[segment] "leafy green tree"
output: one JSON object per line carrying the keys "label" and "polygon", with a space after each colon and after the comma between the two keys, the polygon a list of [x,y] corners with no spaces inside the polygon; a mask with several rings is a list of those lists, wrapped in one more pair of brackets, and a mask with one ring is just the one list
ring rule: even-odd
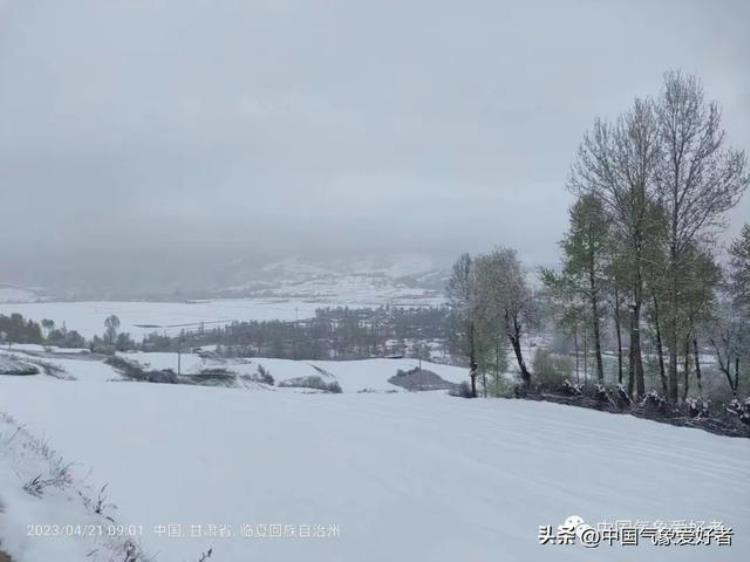
{"label": "leafy green tree", "polygon": [[655,199],[655,180],[661,155],[653,101],[636,99],[631,109],[612,124],[597,119],[592,130],[585,135],[572,170],[570,190],[579,195],[591,194],[600,200],[622,249],[628,275],[630,319],[630,338],[629,379],[639,397],[645,395],[645,386],[641,345],[641,317],[644,300],[644,264],[652,216],[650,212],[651,204]]}
{"label": "leafy green tree", "polygon": [[610,222],[599,199],[591,194],[582,194],[570,209],[570,225],[569,230],[561,245],[564,251],[563,262],[563,275],[571,290],[579,294],[589,307],[588,319],[593,340],[597,379],[602,382],[604,378],[601,337],[601,319],[604,312],[602,303],[610,246]]}
{"label": "leafy green tree", "polygon": [[743,151],[725,148],[725,133],[721,126],[720,110],[716,102],[706,102],[702,84],[696,77],[676,72],[667,72],[664,78],[664,88],[655,106],[655,112],[658,129],[659,157],[658,172],[655,177],[658,188],[658,199],[667,220],[668,267],[666,271],[668,282],[667,330],[670,356],[669,365],[669,399],[676,402],[678,396],[677,360],[680,346],[690,328],[682,319],[687,276],[691,267],[691,248],[712,235],[716,228],[722,226],[726,212],[736,205],[750,181],[746,168],[746,157]]}

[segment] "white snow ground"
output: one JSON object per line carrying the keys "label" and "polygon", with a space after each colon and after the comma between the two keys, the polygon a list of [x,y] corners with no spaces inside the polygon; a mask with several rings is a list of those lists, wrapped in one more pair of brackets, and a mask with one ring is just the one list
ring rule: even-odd
{"label": "white snow ground", "polygon": [[[750,442],[628,417],[546,403],[512,400],[463,400],[440,393],[357,393],[360,387],[393,388],[385,380],[414,361],[302,362],[260,359],[277,380],[313,371],[313,363],[339,379],[344,394],[305,394],[289,389],[274,392],[107,381],[110,375],[102,364],[67,358],[64,368],[78,380],[65,381],[46,376],[0,377],[0,410],[10,413],[35,434],[48,440],[66,459],[78,462],[70,469],[76,481],[85,477],[93,488],[106,483],[120,521],[143,526],[142,546],[160,561],[191,561],[212,546],[215,560],[331,561],[648,560],[746,560],[750,554]],[[591,522],[621,520],[721,520],[735,531],[733,547],[597,547],[538,545],[539,525],[557,525],[574,513]],[[227,525],[238,536],[243,525],[288,525],[298,533],[308,525],[337,526],[339,536],[320,538],[190,537],[194,525]],[[20,519],[59,516],[59,512],[36,499],[19,513],[6,509],[0,531],[4,545]],[[76,548],[60,538],[14,538],[30,548],[39,540],[45,548]],[[425,364],[446,378],[466,376],[463,370]],[[183,538],[166,537],[169,524],[182,525]],[[74,522],[83,515],[71,507],[68,517]],[[4,474],[0,494],[14,479]],[[93,376],[91,365],[103,367],[102,376]],[[19,558],[17,562],[35,562],[41,558]],[[65,554],[55,560],[78,560]],[[76,362],[89,365],[79,372]]]}
{"label": "white snow ground", "polygon": [[69,330],[75,330],[88,339],[104,332],[104,320],[111,315],[117,315],[121,322],[120,331],[128,333],[137,340],[153,332],[177,335],[182,330],[197,330],[202,322],[206,329],[229,324],[235,321],[268,320],[291,321],[313,317],[317,308],[344,306],[352,308],[373,307],[389,304],[401,306],[437,305],[443,302],[442,297],[429,300],[403,297],[399,300],[377,299],[363,294],[362,298],[313,300],[307,299],[224,299],[183,302],[77,301],[21,302],[2,304],[0,313],[7,315],[17,313],[38,322],[46,318],[54,320],[59,327],[64,323]]}

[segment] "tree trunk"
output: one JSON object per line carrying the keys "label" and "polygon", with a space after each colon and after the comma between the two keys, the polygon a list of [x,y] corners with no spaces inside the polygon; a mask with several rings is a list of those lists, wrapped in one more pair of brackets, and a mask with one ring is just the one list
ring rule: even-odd
{"label": "tree trunk", "polygon": [[632,307],[631,316],[631,331],[630,354],[629,369],[628,392],[631,397],[633,396],[633,388],[635,385],[636,397],[641,398],[645,393],[645,387],[640,338],[640,322],[641,304],[640,299],[636,299]]}
{"label": "tree trunk", "polygon": [[468,325],[468,339],[470,366],[472,366],[476,363],[475,338],[475,329],[474,322],[470,321]]}
{"label": "tree trunk", "polygon": [[660,324],[659,317],[658,304],[655,294],[653,298],[654,310],[654,321],[656,336],[656,344],[658,357],[660,378],[662,386],[662,391],[665,398],[668,396],[668,389],[664,359],[663,347]]}
{"label": "tree trunk", "polygon": [[587,330],[584,330],[583,337],[583,359],[584,381],[584,386],[588,386],[588,334]]}
{"label": "tree trunk", "polygon": [[678,301],[678,293],[676,268],[677,254],[676,246],[674,240],[676,236],[676,219],[673,219],[673,241],[670,248],[670,266],[669,270],[670,280],[669,300],[671,308],[669,311],[669,345],[670,351],[669,356],[670,360],[669,369],[669,392],[668,399],[672,402],[676,402],[678,398],[678,370],[677,366],[678,354],[678,317],[677,313]]}
{"label": "tree trunk", "polygon": [[520,342],[521,327],[516,316],[511,316],[507,311],[505,314],[506,330],[518,364],[522,377],[523,382],[525,386],[529,386],[531,379],[531,375],[526,366],[522,353]]}
{"label": "tree trunk", "polygon": [[[640,326],[640,322],[643,293],[642,260],[642,242],[640,234],[636,237],[635,244],[636,255],[635,272],[635,279],[633,289],[633,300],[631,322],[630,363],[629,369],[631,378],[635,378],[636,396],[640,399],[645,393],[645,386],[641,347]],[[629,387],[632,397],[632,382],[629,380]]]}
{"label": "tree trunk", "polygon": [[684,373],[683,392],[682,397],[683,403],[687,398],[689,390],[689,383],[690,361],[691,351],[690,347],[691,341],[689,334],[687,338],[686,336],[684,355]]}
{"label": "tree trunk", "polygon": [[597,293],[596,279],[593,264],[593,257],[589,271],[589,282],[591,294],[591,300],[592,325],[594,341],[595,355],[598,381],[603,382],[604,377],[603,370],[603,362],[601,348],[599,311]]}
{"label": "tree trunk", "polygon": [[495,396],[498,397],[500,396],[500,382],[502,375],[500,367],[501,349],[501,342],[499,338],[497,338],[496,345],[496,365],[495,388]]}
{"label": "tree trunk", "polygon": [[578,338],[578,328],[576,323],[574,330],[575,361],[576,369],[576,382],[580,384],[580,352]]}
{"label": "tree trunk", "polygon": [[738,396],[739,384],[740,359],[738,355],[735,360],[735,372],[734,393],[735,397]]}
{"label": "tree trunk", "polygon": [[615,287],[615,308],[614,315],[616,332],[618,355],[618,383],[622,385],[623,379],[623,364],[622,341],[621,329],[620,306],[619,290]]}
{"label": "tree trunk", "polygon": [[696,378],[699,395],[702,399],[703,395],[702,380],[702,376],[699,357],[699,351],[697,337],[694,333],[692,342],[693,344],[694,360],[695,364]]}
{"label": "tree trunk", "polygon": [[631,342],[630,340],[629,353],[628,372],[627,391],[628,395],[632,400],[635,384],[635,365],[636,361],[634,357],[634,350],[633,333],[635,332],[634,307],[631,307],[630,326]]}

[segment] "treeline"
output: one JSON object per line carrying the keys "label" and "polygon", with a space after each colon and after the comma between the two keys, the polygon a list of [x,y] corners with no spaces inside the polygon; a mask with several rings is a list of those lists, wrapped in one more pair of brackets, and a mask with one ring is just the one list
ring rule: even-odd
{"label": "treeline", "polygon": [[[529,289],[519,260],[512,250],[503,249],[475,258],[464,254],[455,264],[448,291],[453,316],[465,357],[481,370],[492,370],[492,362],[502,362],[504,346],[513,351],[523,387],[527,388],[535,382],[519,341],[525,330],[539,320],[538,310],[545,303],[558,329],[573,339],[577,358],[581,343],[592,351],[594,380],[619,384],[628,397],[639,399],[652,390],[673,404],[704,393],[703,355],[710,352],[732,395],[737,396],[746,377],[750,345],[750,225],[727,249],[730,260],[722,262],[717,236],[726,224],[727,212],[735,206],[750,183],[744,152],[727,146],[717,103],[707,101],[699,79],[676,72],[666,73],[662,90],[656,98],[636,99],[630,109],[611,121],[597,119],[581,142],[566,188],[577,197],[570,211],[570,227],[561,243],[563,254],[560,270],[542,269],[543,288],[536,295]],[[614,381],[605,381],[605,341],[610,333],[614,335],[616,364]]]}
{"label": "treeline", "polygon": [[292,321],[243,321],[209,329],[201,328],[171,336],[154,332],[145,336],[141,341],[135,341],[128,332],[120,332],[120,319],[113,314],[104,320],[102,335],[94,335],[89,341],[63,324],[59,329],[52,320],[45,319],[40,322],[25,319],[22,315],[0,316],[0,341],[10,343],[28,343],[73,348],[87,348],[93,352],[106,354],[127,350],[182,352],[209,345],[216,345],[219,353],[228,356],[258,356],[295,359],[352,359],[391,355],[409,355],[426,359],[435,353],[449,356],[454,350],[452,346],[450,314],[447,307],[411,307],[407,308],[383,306],[376,308],[352,308],[344,307],[317,309],[314,318]]}
{"label": "treeline", "polygon": [[409,353],[425,357],[430,353],[425,342],[433,342],[440,347],[447,340],[450,329],[449,312],[445,307],[415,307],[411,308],[387,307],[357,309],[340,307],[318,309],[313,318],[296,321],[257,321],[235,322],[225,326],[182,333],[175,337],[153,334],[145,338],[139,348],[148,351],[175,351],[179,348],[185,350],[208,345],[219,345],[218,351],[224,355],[245,356],[258,356],[295,359],[349,359]]}
{"label": "treeline", "polygon": [[40,322],[25,319],[20,313],[14,313],[9,316],[0,314],[0,343],[25,343],[55,345],[60,347],[77,348],[86,347],[86,341],[76,330],[68,330],[64,324],[58,328],[52,320],[45,319]]}

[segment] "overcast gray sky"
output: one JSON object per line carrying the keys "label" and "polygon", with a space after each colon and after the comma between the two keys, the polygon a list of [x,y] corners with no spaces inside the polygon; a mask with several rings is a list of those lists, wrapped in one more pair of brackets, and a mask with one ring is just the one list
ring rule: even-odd
{"label": "overcast gray sky", "polygon": [[[7,279],[49,278],[57,267],[93,275],[125,257],[163,266],[168,258],[198,266],[238,256],[285,255],[307,252],[412,251],[446,255],[501,244],[516,247],[528,263],[553,263],[567,221],[565,180],[579,140],[596,116],[613,116],[628,106],[634,96],[657,94],[664,70],[676,68],[701,76],[709,96],[721,102],[730,143],[750,150],[750,3],[745,1],[499,2],[452,1],[125,0],[0,0],[0,251]],[[750,219],[750,194],[732,216],[733,222]]]}

